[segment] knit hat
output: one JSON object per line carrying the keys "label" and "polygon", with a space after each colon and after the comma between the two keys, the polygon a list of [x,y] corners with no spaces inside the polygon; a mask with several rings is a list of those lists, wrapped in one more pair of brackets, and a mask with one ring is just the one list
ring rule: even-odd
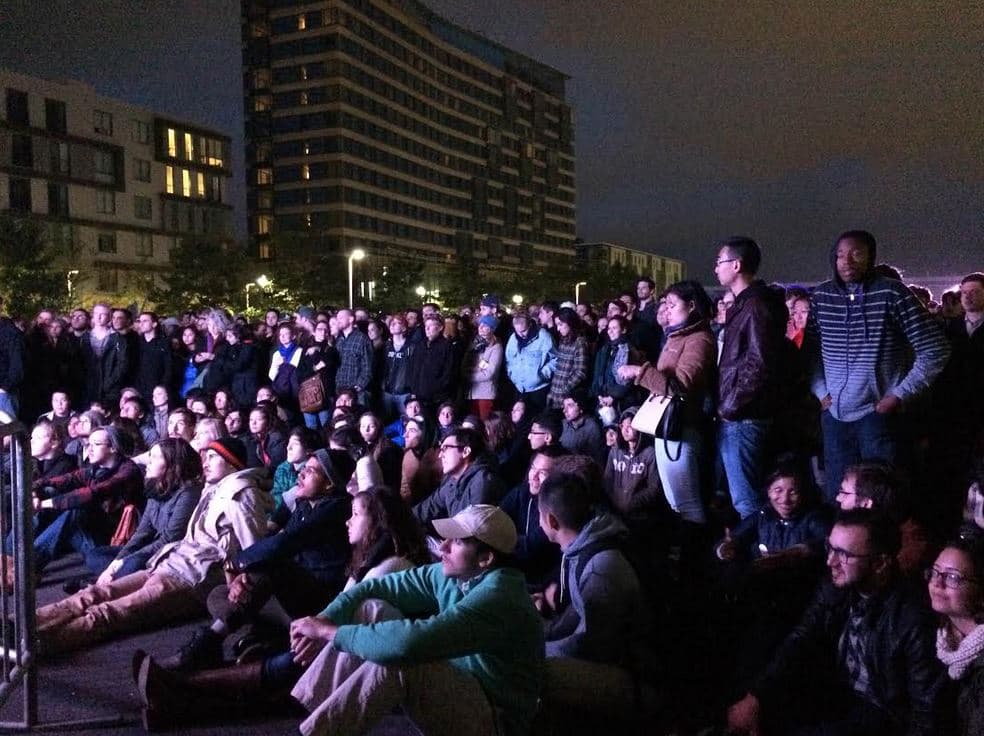
{"label": "knit hat", "polygon": [[208,450],[211,450],[218,454],[237,470],[242,470],[246,468],[248,461],[246,447],[242,441],[238,439],[230,437],[225,437],[211,441],[207,447]]}
{"label": "knit hat", "polygon": [[486,315],[481,317],[478,321],[478,325],[484,325],[490,328],[493,332],[497,329],[498,325],[498,320],[494,316],[490,315]]}
{"label": "knit hat", "polygon": [[345,489],[356,467],[356,462],[348,452],[342,450],[318,449],[311,455],[317,460],[326,476],[334,488]]}
{"label": "knit hat", "polygon": [[632,406],[627,408],[623,410],[619,416],[619,424],[627,418],[634,418],[639,411],[640,407],[636,406]]}
{"label": "knit hat", "polygon": [[482,298],[481,302],[481,306],[489,307],[494,308],[498,308],[500,303],[498,296],[494,294],[488,294]]}
{"label": "knit hat", "polygon": [[469,506],[451,518],[447,519],[434,519],[432,523],[435,530],[445,539],[464,539],[473,537],[502,553],[509,554],[513,552],[517,541],[517,533],[515,525],[510,517],[495,505],[478,504]]}

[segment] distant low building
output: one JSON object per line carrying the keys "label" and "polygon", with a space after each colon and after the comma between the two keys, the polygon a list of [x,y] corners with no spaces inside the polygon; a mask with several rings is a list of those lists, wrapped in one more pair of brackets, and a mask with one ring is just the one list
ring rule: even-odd
{"label": "distant low building", "polygon": [[630,268],[641,277],[648,277],[654,280],[657,290],[661,290],[685,277],[686,270],[684,261],[614,243],[604,242],[578,243],[576,247],[578,260],[583,263],[603,263],[610,266],[618,264]]}
{"label": "distant low building", "polygon": [[68,247],[74,254],[64,265],[77,294],[118,293],[147,285],[147,276],[167,270],[170,250],[186,235],[232,238],[232,211],[227,190],[231,173],[230,138],[218,131],[179,121],[122,101],[98,95],[93,87],[77,81],[54,81],[0,69],[0,91],[4,98],[0,113],[0,210],[45,221],[51,241]]}

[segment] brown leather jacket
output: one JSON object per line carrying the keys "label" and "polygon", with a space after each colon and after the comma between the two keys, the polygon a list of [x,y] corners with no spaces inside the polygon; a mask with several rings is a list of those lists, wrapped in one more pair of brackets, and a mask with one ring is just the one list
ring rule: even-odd
{"label": "brown leather jacket", "polygon": [[728,312],[719,364],[719,388],[718,415],[725,420],[762,419],[773,418],[781,402],[781,364],[788,315],[781,292],[774,291],[760,280],[753,283],[739,294]]}
{"label": "brown leather jacket", "polygon": [[670,333],[655,366],[647,362],[636,382],[656,395],[667,395],[669,377],[675,378],[686,393],[687,418],[690,423],[697,423],[703,405],[706,392],[713,388],[716,371],[716,339],[710,330],[708,320],[701,320],[691,325],[687,325]]}

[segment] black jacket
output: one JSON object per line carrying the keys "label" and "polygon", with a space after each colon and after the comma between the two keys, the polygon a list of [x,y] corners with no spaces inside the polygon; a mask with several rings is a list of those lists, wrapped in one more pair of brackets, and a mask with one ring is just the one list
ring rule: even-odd
{"label": "black jacket", "polygon": [[395,347],[391,337],[386,344],[383,370],[384,372],[382,386],[384,392],[392,394],[405,394],[410,392],[410,369],[412,357],[415,346],[407,339],[398,351]]}
{"label": "black jacket", "polygon": [[[340,359],[338,352],[335,347],[327,343],[315,344],[304,350],[297,368],[297,379],[299,384],[317,374],[320,375],[322,386],[326,397],[336,397],[336,380]],[[314,367],[324,362],[324,367],[316,371]],[[330,407],[326,398],[325,410]],[[315,352],[309,352],[311,347],[316,348]]]}
{"label": "black jacket", "polygon": [[223,341],[218,348],[203,382],[205,390],[213,393],[224,386],[229,388],[237,405],[241,408],[251,406],[255,401],[257,389],[257,379],[256,352],[251,344],[241,342],[231,345]]}
{"label": "black jacket", "polygon": [[[942,667],[936,655],[934,620],[921,590],[897,583],[869,600],[865,621],[868,634],[865,645],[866,665],[874,698],[897,725],[894,734],[940,734],[939,709],[944,684]],[[788,681],[801,681],[818,675],[818,666],[825,667],[844,683],[838,654],[852,602],[858,594],[852,590],[838,589],[828,580],[819,586],[813,601],[800,622],[779,648],[766,672],[750,690],[764,702],[773,701]]]}
{"label": "black jacket", "polygon": [[19,390],[24,377],[25,353],[25,338],[10,319],[0,316],[0,388],[10,393],[16,394]]}
{"label": "black jacket", "polygon": [[452,382],[454,375],[455,358],[452,343],[440,334],[434,341],[426,340],[415,346],[411,357],[410,382],[411,392],[423,401],[430,403],[438,403],[449,398],[453,387]]}
{"label": "black jacket", "polygon": [[138,357],[136,375],[134,384],[149,407],[152,406],[152,397],[154,386],[162,385],[170,389],[172,378],[173,362],[169,339],[157,334],[151,341],[141,338],[137,344],[138,348]]}
{"label": "black jacket", "polygon": [[109,333],[101,356],[97,356],[91,347],[90,333],[86,331],[80,339],[82,359],[86,374],[86,404],[97,400],[110,410],[115,409],[126,380],[129,368],[128,344],[124,336],[116,332]]}

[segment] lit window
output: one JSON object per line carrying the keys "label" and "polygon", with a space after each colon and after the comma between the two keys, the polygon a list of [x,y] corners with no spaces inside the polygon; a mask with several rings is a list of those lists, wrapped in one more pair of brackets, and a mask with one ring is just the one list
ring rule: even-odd
{"label": "lit window", "polygon": [[198,196],[203,198],[205,195],[205,175],[201,172],[197,172],[197,192]]}
{"label": "lit window", "polygon": [[262,235],[268,234],[271,232],[273,219],[270,215],[260,215],[256,219],[257,234]]}
{"label": "lit window", "polygon": [[312,215],[309,213],[304,216],[305,220],[305,224],[306,228],[310,229],[312,226],[313,220]]}
{"label": "lit window", "polygon": [[303,145],[303,151],[304,155],[310,155],[311,153],[311,147],[310,142],[305,141]]}
{"label": "lit window", "polygon": [[301,80],[308,80],[309,76],[308,73],[308,69],[306,65],[300,65],[299,70]]}
{"label": "lit window", "polygon": [[194,155],[193,138],[190,133],[184,133],[185,156],[187,160],[194,160]]}
{"label": "lit window", "polygon": [[309,97],[307,91],[301,91],[300,96],[300,105],[309,105]]}
{"label": "lit window", "polygon": [[269,242],[263,242],[258,244],[258,253],[259,259],[264,260],[269,260],[271,257],[271,250]]}
{"label": "lit window", "polygon": [[310,180],[310,166],[304,163],[301,167],[301,178],[305,180]]}
{"label": "lit window", "polygon": [[175,194],[174,172],[174,168],[171,166],[166,166],[165,177],[166,175],[166,192],[169,194]]}
{"label": "lit window", "polygon": [[186,169],[182,169],[182,194],[186,197],[191,197],[192,192],[191,177],[191,172]]}
{"label": "lit window", "polygon": [[306,30],[307,25],[306,24],[306,17],[303,13],[297,16],[297,30],[300,31]]}
{"label": "lit window", "polygon": [[258,168],[256,174],[257,179],[257,184],[263,185],[272,184],[273,182],[273,178],[272,169],[268,168]]}
{"label": "lit window", "polygon": [[167,128],[167,155],[170,157],[177,157],[176,132],[174,128]]}

